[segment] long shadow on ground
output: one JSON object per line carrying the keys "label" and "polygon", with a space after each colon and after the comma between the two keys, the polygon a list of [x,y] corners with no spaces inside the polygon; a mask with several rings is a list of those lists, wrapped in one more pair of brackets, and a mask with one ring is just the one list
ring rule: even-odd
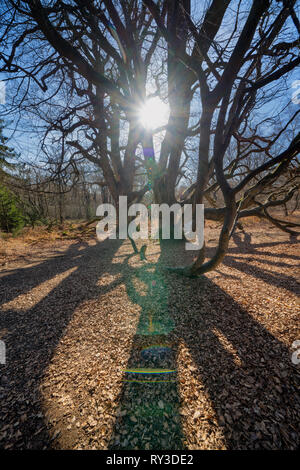
{"label": "long shadow on ground", "polygon": [[[195,394],[181,397],[182,389],[178,383],[179,376],[177,372],[179,345],[184,344],[195,366],[192,372],[195,381],[202,384],[214,411],[217,421],[206,426],[208,440],[218,427],[222,431],[224,446],[230,449],[295,449],[299,443],[300,402],[298,393],[299,372],[291,360],[291,352],[225,292],[207,278],[188,279],[161,272],[160,265],[181,264],[185,257],[184,244],[162,246],[160,261],[156,267],[147,262],[139,268],[130,268],[124,256],[125,272],[115,283],[124,282],[131,300],[141,306],[142,312],[134,340],[131,354],[124,377],[125,381],[119,397],[119,411],[111,438],[110,449],[160,449],[205,448],[207,444],[202,434],[201,419],[207,419]],[[51,448],[52,443],[43,419],[39,387],[56,348],[77,306],[84,300],[95,299],[114,287],[114,283],[104,286],[97,285],[98,279],[106,272],[117,274],[121,265],[110,263],[121,242],[108,240],[100,244],[82,249],[82,244],[74,245],[62,257],[45,261],[36,266],[17,270],[1,278],[2,303],[6,303],[53,277],[70,269],[75,269],[33,307],[27,310],[3,309],[1,313],[1,331],[6,330],[7,364],[1,367],[0,397],[1,401],[0,424],[0,444],[2,448],[31,449]],[[187,442],[184,432],[185,426],[180,414],[181,407],[188,405],[198,412],[193,424],[195,433]],[[140,368],[167,369],[175,372],[154,376],[150,374],[136,375],[131,369]],[[135,281],[138,277],[148,288],[146,297],[139,294]],[[241,246],[231,251],[225,263],[230,262],[230,256],[237,256]],[[153,345],[163,347],[154,353],[146,349]],[[131,380],[148,380],[152,383],[131,382]],[[291,277],[290,290],[297,288]],[[184,360],[179,367],[185,367]]]}
{"label": "long shadow on ground", "polygon": [[[238,232],[233,235],[233,240],[237,246],[230,248],[224,262],[225,265],[247,274],[252,277],[262,280],[267,283],[279,287],[283,287],[292,292],[299,292],[300,285],[294,277],[281,272],[267,270],[252,264],[254,258],[259,259],[259,263],[270,267],[274,265],[285,267],[292,267],[285,262],[272,261],[267,257],[274,257],[274,252],[265,250],[269,248],[281,246],[283,248],[291,243],[296,243],[296,237],[291,237],[290,242],[286,241],[282,242],[273,242],[253,243],[251,234]],[[276,252],[275,257],[287,259],[292,262],[295,261],[299,263],[300,261],[300,256],[287,254],[283,251],[281,254]],[[242,257],[238,256],[242,253],[245,254],[249,254],[249,258]],[[209,248],[207,255],[211,256],[214,250]],[[263,259],[259,256],[262,255],[268,259]]]}
{"label": "long shadow on ground", "polygon": [[74,244],[66,251],[64,256],[52,258],[41,263],[37,266],[21,268],[6,276],[1,278],[1,305],[26,292],[57,275],[65,272],[71,268],[75,269],[32,308],[24,311],[8,309],[1,310],[0,323],[0,330],[5,332],[4,338],[6,346],[6,365],[1,365],[0,388],[1,409],[0,414],[0,446],[5,448],[38,449],[51,447],[51,440],[44,422],[39,388],[56,347],[64,333],[77,305],[84,300],[97,298],[113,285],[101,287],[97,285],[97,281],[108,270],[112,270],[111,261],[121,242],[108,240],[82,249],[82,244]]}
{"label": "long shadow on ground", "polygon": [[[124,376],[124,384],[119,397],[119,411],[110,443],[109,448],[114,450],[131,449],[183,449],[183,436],[179,411],[180,404],[177,380],[176,361],[176,338],[173,334],[174,326],[174,321],[169,314],[169,281],[152,263],[147,263],[137,269],[132,268],[130,272],[128,264],[125,279],[127,293],[131,301],[141,306],[141,312],[137,329],[133,340],[131,353]],[[135,285],[134,281],[144,284],[147,291],[146,295],[141,295]]]}

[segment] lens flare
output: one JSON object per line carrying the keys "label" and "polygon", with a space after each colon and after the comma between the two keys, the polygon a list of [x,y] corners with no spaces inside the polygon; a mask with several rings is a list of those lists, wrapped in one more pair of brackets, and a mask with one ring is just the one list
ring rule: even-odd
{"label": "lens flare", "polygon": [[155,97],[148,100],[142,107],[139,113],[139,117],[140,121],[145,128],[150,129],[154,129],[166,125],[168,120],[169,114],[169,110],[167,105],[159,98]]}

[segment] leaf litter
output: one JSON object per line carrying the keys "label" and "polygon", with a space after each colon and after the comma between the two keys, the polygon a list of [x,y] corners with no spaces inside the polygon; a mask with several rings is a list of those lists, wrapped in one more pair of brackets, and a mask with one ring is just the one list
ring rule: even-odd
{"label": "leaf litter", "polygon": [[[299,395],[299,366],[291,361],[293,342],[300,338],[297,272],[299,250],[296,241],[272,228],[272,236],[267,225],[254,224],[243,232],[238,231],[234,236],[223,265],[199,279],[186,279],[160,271],[160,265],[182,265],[192,261],[195,253],[185,252],[183,244],[169,242],[162,250],[157,242],[149,242],[146,262],[133,255],[129,242],[108,241],[98,244],[93,239],[79,242],[55,240],[51,245],[45,245],[44,256],[40,259],[34,246],[32,258],[18,259],[17,254],[1,271],[1,315],[0,338],[6,345],[6,365],[0,365],[0,447],[7,449],[296,449],[299,445],[300,400]],[[158,379],[145,375],[149,383],[131,382],[124,371],[129,367],[145,367],[140,352],[154,344],[169,347],[172,353],[161,358],[147,357],[147,366],[177,369],[174,383],[167,382],[166,374]],[[217,226],[212,224],[207,229],[208,253],[212,254],[217,232]]]}

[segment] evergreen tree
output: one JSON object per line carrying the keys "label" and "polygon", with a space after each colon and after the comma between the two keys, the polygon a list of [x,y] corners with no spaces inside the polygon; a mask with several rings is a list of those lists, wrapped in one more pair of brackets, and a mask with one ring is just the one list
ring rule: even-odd
{"label": "evergreen tree", "polygon": [[0,230],[7,232],[14,232],[20,229],[24,224],[24,219],[21,211],[19,207],[17,199],[11,191],[3,185],[0,184]]}

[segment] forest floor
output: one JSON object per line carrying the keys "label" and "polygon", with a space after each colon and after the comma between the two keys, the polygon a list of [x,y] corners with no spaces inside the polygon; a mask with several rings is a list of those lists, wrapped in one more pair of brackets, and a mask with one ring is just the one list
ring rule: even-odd
{"label": "forest floor", "polygon": [[[6,349],[6,364],[0,364],[0,448],[9,449],[295,449],[299,446],[300,400],[299,393],[300,371],[294,342],[300,338],[297,270],[299,266],[299,246],[296,239],[265,223],[252,219],[244,223],[244,232],[236,230],[224,262],[217,270],[197,279],[188,279],[160,270],[161,266],[185,265],[192,261],[196,253],[185,251],[183,242],[148,242],[146,262],[133,254],[129,241],[108,240],[98,243],[95,236],[72,235],[56,236],[31,232],[25,236],[0,241],[0,337]],[[217,241],[219,225],[211,222],[206,229],[207,252],[210,256]]]}

